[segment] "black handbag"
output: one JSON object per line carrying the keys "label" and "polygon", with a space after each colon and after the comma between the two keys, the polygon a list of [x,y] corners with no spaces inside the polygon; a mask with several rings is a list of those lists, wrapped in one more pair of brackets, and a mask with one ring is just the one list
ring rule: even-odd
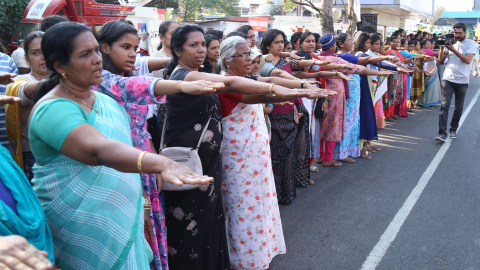
{"label": "black handbag", "polygon": [[325,113],[322,107],[323,102],[327,99],[324,98],[321,98],[317,99],[314,111],[314,116],[317,118],[321,119],[325,117]]}

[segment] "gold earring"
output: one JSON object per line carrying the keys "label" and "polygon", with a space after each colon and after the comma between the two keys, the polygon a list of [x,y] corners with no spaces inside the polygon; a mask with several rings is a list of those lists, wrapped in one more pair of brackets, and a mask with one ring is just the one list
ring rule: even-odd
{"label": "gold earring", "polygon": [[62,73],[62,77],[65,79],[67,79],[67,75],[64,73]]}

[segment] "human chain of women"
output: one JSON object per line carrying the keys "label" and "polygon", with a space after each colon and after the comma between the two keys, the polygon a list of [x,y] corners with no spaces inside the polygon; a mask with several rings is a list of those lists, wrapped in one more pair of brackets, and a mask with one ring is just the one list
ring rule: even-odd
{"label": "human chain of women", "polygon": [[[264,33],[259,44],[253,27],[245,25],[230,33],[204,29],[197,25],[166,21],[159,25],[161,46],[149,56],[139,55],[140,36],[133,23],[127,20],[111,20],[102,25],[95,34],[89,26],[56,15],[43,18],[38,30],[25,34],[22,46],[10,56],[0,53],[0,128],[1,152],[0,193],[1,219],[0,269],[282,269],[283,259],[300,247],[288,242],[291,223],[305,218],[290,219],[289,209],[306,200],[306,187],[322,193],[329,183],[348,172],[358,163],[372,174],[386,162],[376,157],[397,153],[392,144],[413,140],[407,134],[397,137],[388,131],[409,129],[404,125],[416,123],[415,116],[430,112],[436,119],[429,133],[429,143],[443,144],[370,253],[360,268],[374,269],[381,264],[441,163],[478,98],[477,93],[463,115],[463,105],[475,56],[479,54],[477,43],[466,38],[465,24],[454,24],[454,40],[443,40],[425,32],[407,34],[402,28],[387,38],[378,33],[357,32],[354,36],[347,33],[321,35],[307,31],[294,33],[289,41],[282,30],[270,29]],[[321,225],[329,218],[312,214],[313,227],[325,234]],[[403,174],[397,169],[406,164],[399,161],[396,167],[388,167],[391,179]],[[449,110],[453,96],[455,109],[448,127]],[[372,194],[366,201],[383,199],[382,194]],[[28,63],[28,68],[16,69],[21,60]],[[315,245],[328,242],[328,234]],[[322,264],[322,269],[342,263]],[[338,244],[337,250],[345,250],[346,244]]]}

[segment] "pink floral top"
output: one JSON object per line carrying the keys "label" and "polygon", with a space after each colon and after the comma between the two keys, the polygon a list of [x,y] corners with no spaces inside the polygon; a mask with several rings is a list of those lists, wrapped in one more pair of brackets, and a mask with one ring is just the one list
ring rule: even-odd
{"label": "pink floral top", "polygon": [[125,77],[114,74],[106,70],[103,70],[103,81],[100,85],[92,86],[92,89],[107,95],[119,102],[129,102],[141,105],[165,103],[165,96],[156,97],[154,91],[155,83],[161,79],[141,76],[135,77]]}
{"label": "pink floral top", "polygon": [[[329,97],[329,107],[326,116],[322,119],[320,132],[321,140],[330,141],[341,141],[343,138],[343,134],[345,118],[345,85],[343,79],[335,77],[328,77],[326,80],[326,89],[337,91],[339,94]],[[329,56],[322,56],[318,57],[323,61],[329,61],[335,64],[347,64],[349,63],[339,57]],[[348,74],[358,74],[366,67],[352,64],[354,70],[346,70],[342,69],[338,70],[333,70]]]}
{"label": "pink floral top", "polygon": [[165,103],[165,96],[156,97],[154,91],[154,85],[160,79],[142,76],[134,77],[125,77],[114,74],[106,70],[103,70],[103,81],[100,85],[92,86],[93,90],[100,92],[109,96],[116,100],[124,107],[131,118],[130,126],[132,131],[132,135],[133,145],[139,149],[150,152],[150,144],[149,142],[150,136],[147,130],[147,120],[146,116],[148,111],[148,105],[150,104]]}

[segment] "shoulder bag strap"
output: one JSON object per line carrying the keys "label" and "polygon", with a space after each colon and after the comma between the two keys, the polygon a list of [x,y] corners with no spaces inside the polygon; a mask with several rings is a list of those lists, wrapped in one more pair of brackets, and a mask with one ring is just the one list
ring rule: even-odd
{"label": "shoulder bag strap", "polygon": [[[165,114],[165,117],[162,130],[161,138],[160,143],[160,147],[159,149],[160,151],[164,149],[164,138],[166,130],[167,120],[167,114]],[[201,136],[197,145],[195,149],[199,148],[200,145],[202,141],[206,131],[209,125],[212,115],[212,110],[210,113],[209,119],[206,124],[202,132]]]}
{"label": "shoulder bag strap", "polygon": [[167,122],[167,113],[165,113],[165,116],[163,124],[162,132],[161,137],[159,150],[161,150],[159,151],[163,150],[164,146],[164,139],[165,133]]}
{"label": "shoulder bag strap", "polygon": [[209,119],[206,124],[202,132],[201,136],[197,145],[195,149],[198,149],[200,146],[202,142],[204,136],[209,125],[210,121],[211,120],[213,111],[211,111],[210,114]]}

